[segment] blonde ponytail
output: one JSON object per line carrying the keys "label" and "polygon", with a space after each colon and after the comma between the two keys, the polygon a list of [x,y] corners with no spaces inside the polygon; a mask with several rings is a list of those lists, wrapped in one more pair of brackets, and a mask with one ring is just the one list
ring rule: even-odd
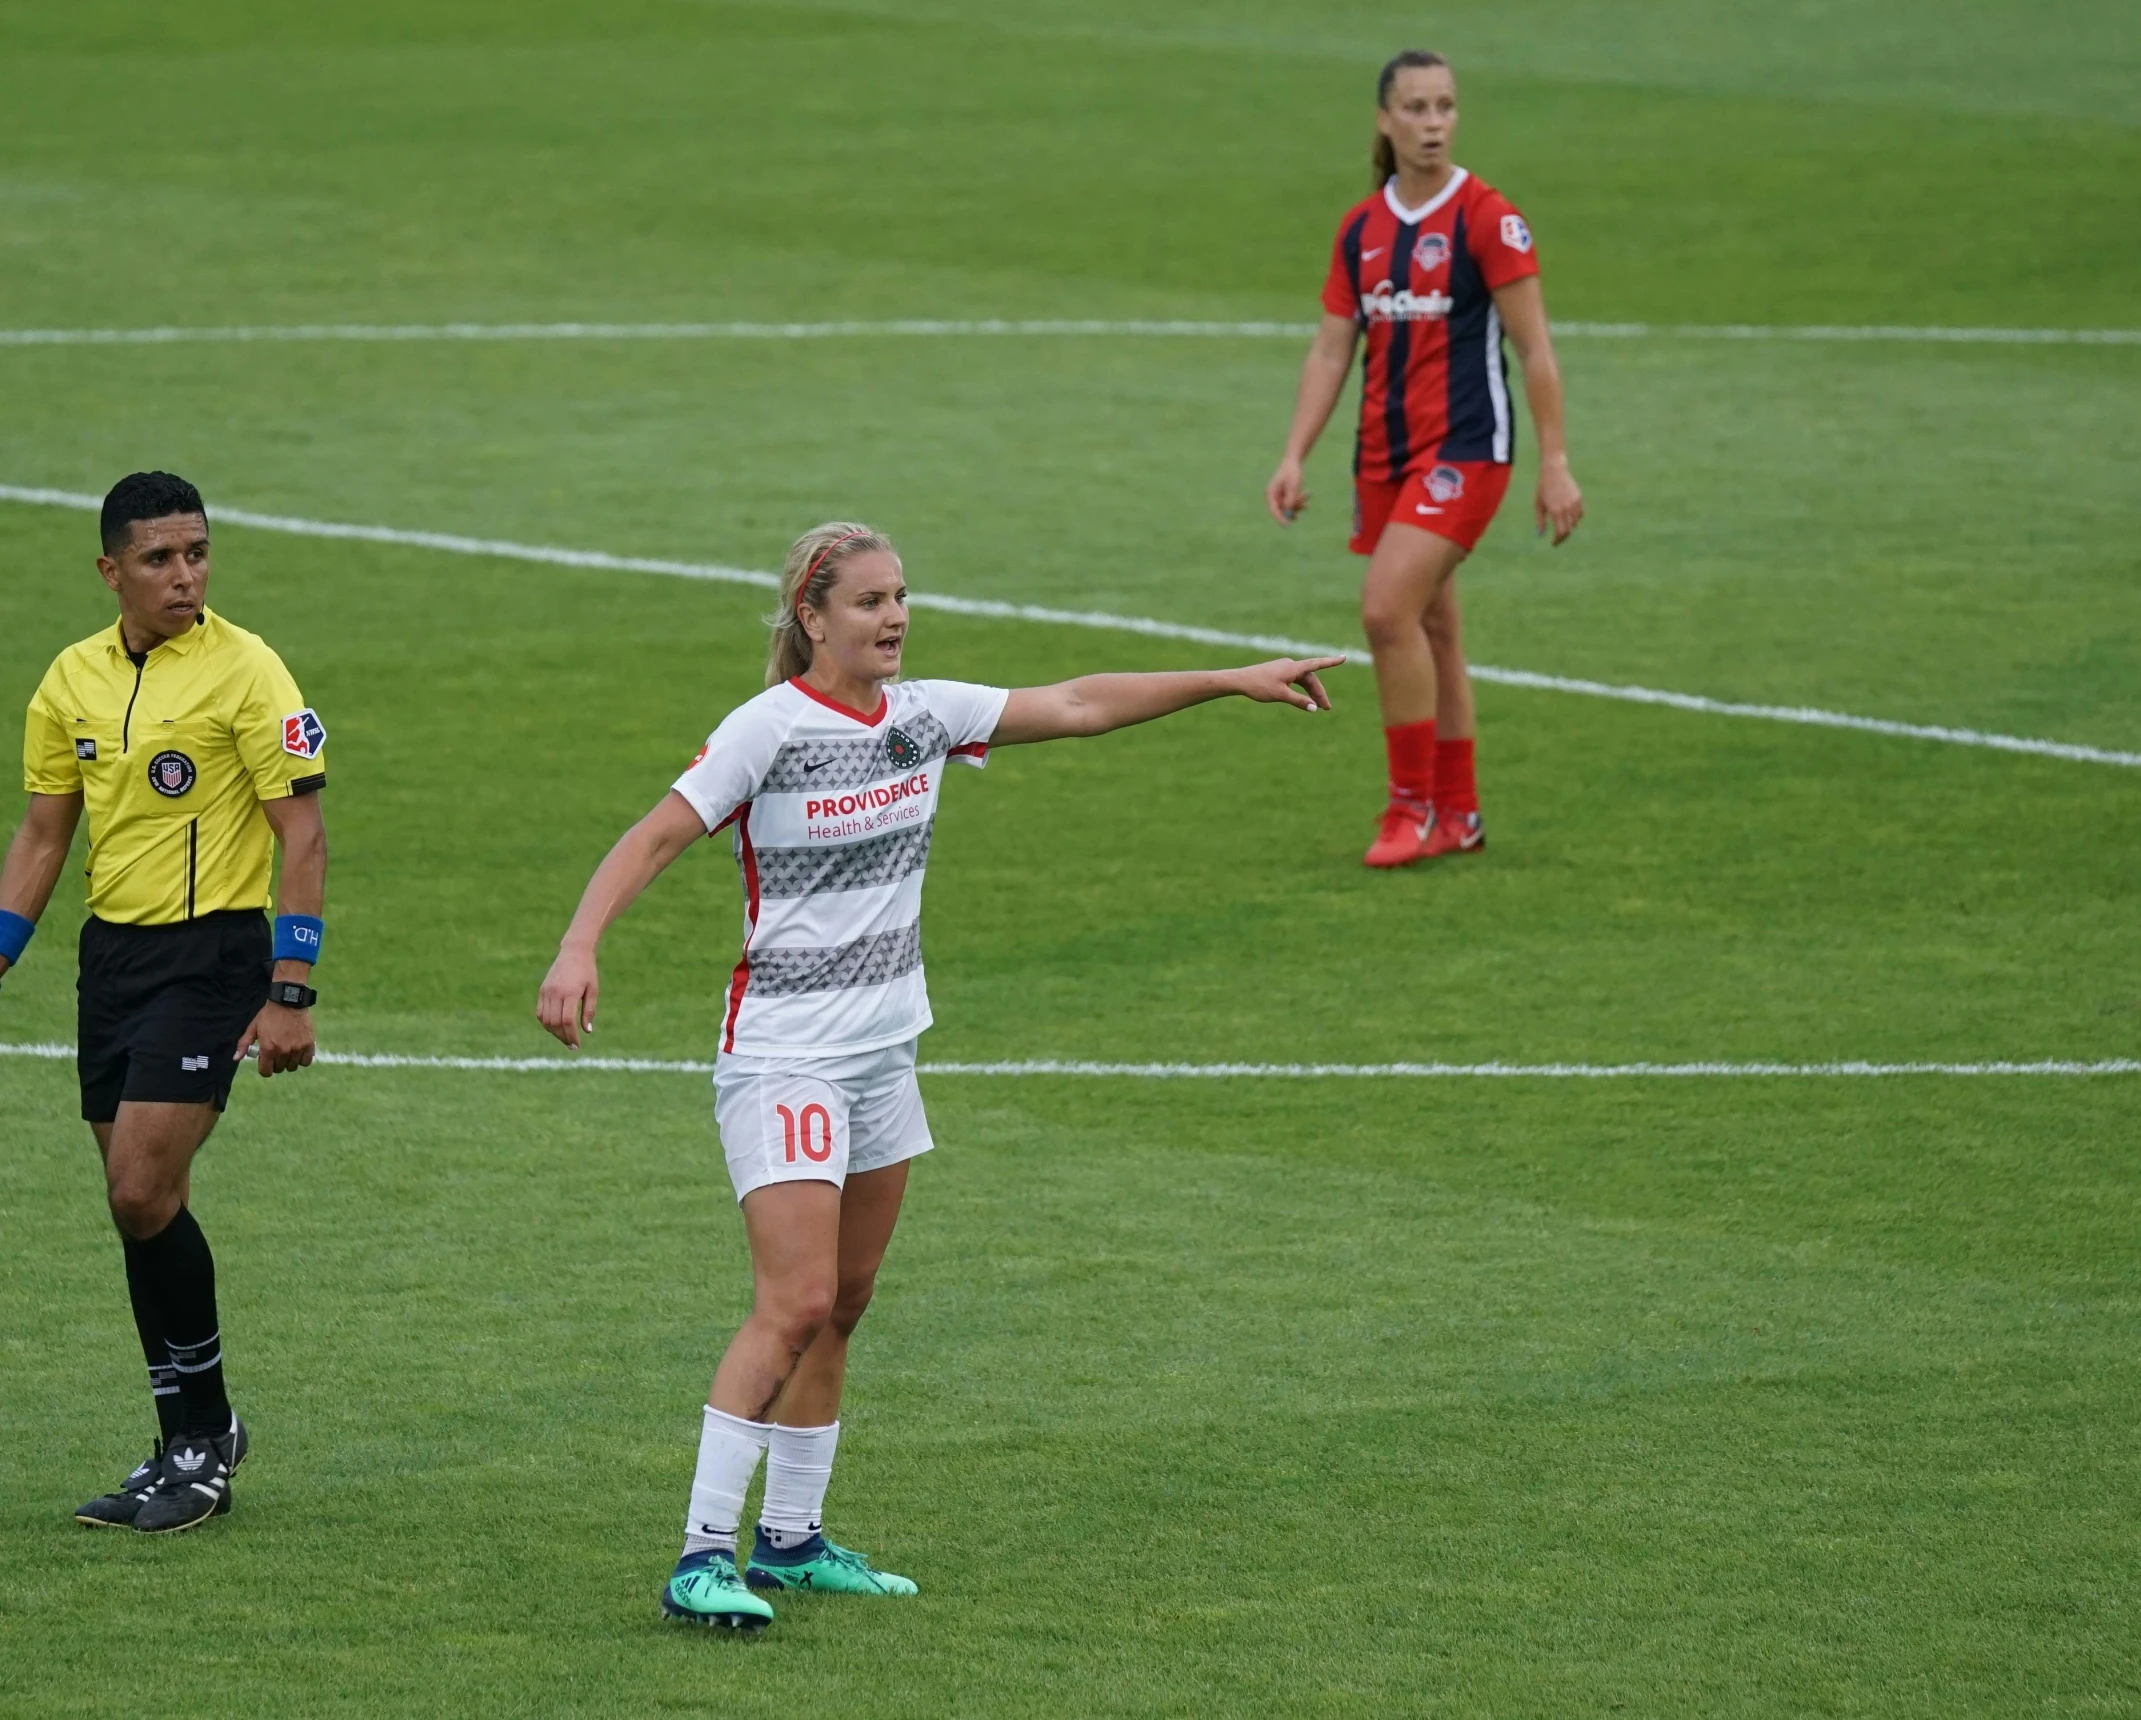
{"label": "blonde ponytail", "polygon": [[805,673],[812,663],[813,644],[800,622],[798,607],[803,604],[822,610],[843,566],[854,557],[876,551],[897,554],[889,538],[867,526],[852,522],[827,522],[811,529],[796,540],[788,552],[781,574],[779,609],[766,618],[771,634],[765,685],[772,687]]}

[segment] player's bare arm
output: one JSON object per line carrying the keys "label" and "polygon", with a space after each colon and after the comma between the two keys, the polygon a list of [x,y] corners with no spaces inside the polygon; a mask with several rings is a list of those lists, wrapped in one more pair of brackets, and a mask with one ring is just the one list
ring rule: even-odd
{"label": "player's bare arm", "polygon": [[1566,446],[1563,390],[1538,277],[1529,275],[1497,289],[1492,295],[1510,341],[1517,351],[1527,398],[1536,431],[1541,464],[1534,505],[1536,528],[1544,533],[1551,526],[1553,543],[1558,546],[1572,534],[1583,517],[1583,496],[1571,473]]}
{"label": "player's bare arm", "polygon": [[541,1025],[564,1043],[578,1049],[583,1033],[593,1032],[599,991],[597,948],[604,932],[670,864],[707,832],[691,803],[673,790],[615,843],[588,883],[556,957],[540,988],[536,1013]]}
{"label": "player's bare arm", "polygon": [[[282,856],[277,897],[277,915],[319,919],[323,911],[328,842],[318,793],[262,802],[262,810],[274,832]],[[253,1050],[263,1079],[311,1065],[317,1048],[311,1011],[270,1001],[262,1007],[240,1037],[233,1056],[241,1059]],[[313,963],[285,957],[273,963],[272,982],[307,985]]]}
{"label": "player's bare arm", "polygon": [[[84,805],[82,794],[65,795],[33,794],[0,868],[0,918],[24,941],[45,910],[63,866]],[[0,945],[0,976],[14,963],[6,945]]]}
{"label": "player's bare arm", "polygon": [[1308,712],[1330,709],[1330,700],[1319,678],[1322,671],[1344,664],[1342,656],[1307,659],[1280,659],[1239,669],[1177,672],[1100,674],[1043,687],[1013,690],[990,740],[993,746],[1097,735],[1148,721],[1221,697],[1240,696],[1259,702],[1286,703]]}
{"label": "player's bare arm", "polygon": [[1324,312],[1304,363],[1284,453],[1266,488],[1267,507],[1278,524],[1287,525],[1297,518],[1311,498],[1304,486],[1303,465],[1341,397],[1359,337],[1357,320]]}

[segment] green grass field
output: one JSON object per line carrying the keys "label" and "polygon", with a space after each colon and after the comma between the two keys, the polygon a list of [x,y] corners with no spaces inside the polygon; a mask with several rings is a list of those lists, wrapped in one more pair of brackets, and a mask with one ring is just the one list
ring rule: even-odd
{"label": "green grass field", "polygon": [[[929,1077],[935,1135],[856,1355],[828,1527],[924,1585],[908,1605],[794,1601],[756,1644],[673,1632],[654,1613],[688,1488],[698,1399],[749,1282],[703,1082],[686,1076],[324,1069],[241,1092],[199,1169],[195,1204],[217,1248],[233,1387],[258,1441],[231,1520],[169,1543],[79,1531],[68,1513],[137,1458],[150,1424],[101,1186],[66,1064],[0,1055],[0,1710],[8,1716],[1415,1714],[2141,1715],[2141,1078],[1296,1081]],[[1581,321],[2141,328],[2141,37],[2113,4],[1464,4],[1410,21],[1330,0],[722,2],[0,5],[0,327],[963,317],[1309,319],[1335,216],[1361,192],[1373,68],[1416,38],[1458,58],[1468,162],[1527,210],[1557,316]],[[1329,720],[1225,705],[1090,744],[1008,752],[948,791],[929,900],[934,1060],[2093,1061],[2141,1055],[2141,771],[1482,687],[1487,858],[1384,878],[1358,868],[1381,786],[1372,684],[1341,670]],[[896,534],[917,588],[1347,642],[1355,636],[1342,421],[1316,457],[1317,506],[1284,535],[1260,511],[1300,352],[1286,340],[848,340],[0,347],[0,484],[95,492],[137,465],[184,471],[217,506],[766,568],[817,518],[857,514]],[[1569,339],[1566,341],[1583,532],[1550,553],[1512,505],[1464,576],[1471,646],[1483,663],[2141,750],[2141,348]],[[542,1056],[532,993],[588,868],[760,676],[757,591],[219,528],[214,605],[278,644],[334,735],[323,1042],[345,1051]],[[741,914],[723,845],[665,878],[608,946],[602,1052],[706,1058]],[[0,715],[108,611],[85,515],[0,502]],[[1234,658],[1148,638],[924,613],[909,669],[1000,682]],[[0,999],[0,1042],[71,1039],[73,882]]]}

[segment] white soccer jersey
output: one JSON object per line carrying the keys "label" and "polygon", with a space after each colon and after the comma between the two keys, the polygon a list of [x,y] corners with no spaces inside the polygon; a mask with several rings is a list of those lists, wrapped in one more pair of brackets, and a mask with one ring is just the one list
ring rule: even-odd
{"label": "white soccer jersey", "polygon": [[942,770],[951,759],[981,767],[1009,694],[1003,689],[946,681],[892,683],[876,715],[866,718],[794,679],[761,694],[729,713],[675,785],[712,832],[730,823],[746,893],[746,945],[731,980],[720,1049],[744,1055],[846,1055],[902,1043],[931,1025],[919,936],[920,902]]}

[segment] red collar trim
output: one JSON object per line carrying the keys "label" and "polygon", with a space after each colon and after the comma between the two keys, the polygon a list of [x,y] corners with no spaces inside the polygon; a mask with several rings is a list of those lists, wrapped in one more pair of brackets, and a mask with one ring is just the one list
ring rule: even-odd
{"label": "red collar trim", "polygon": [[880,704],[874,714],[865,714],[823,694],[799,676],[790,678],[787,684],[822,706],[869,727],[874,727],[885,719],[889,711],[890,697],[881,693]]}

